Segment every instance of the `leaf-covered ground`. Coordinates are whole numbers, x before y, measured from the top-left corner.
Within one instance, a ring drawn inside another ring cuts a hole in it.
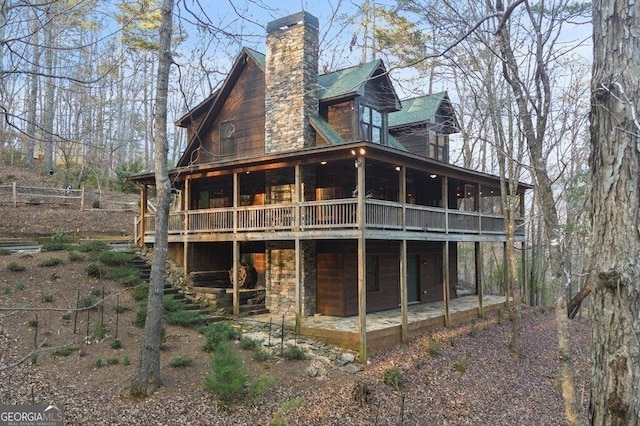
[[[134,325],[135,300],[115,282],[90,280],[84,273],[85,260],[72,262],[58,252],[0,256],[1,307],[53,308],[62,310],[0,311],[0,366],[10,365],[30,352],[36,344],[46,341],[35,365],[27,361],[19,366],[0,372],[0,402],[9,404],[38,403],[57,403],[65,408],[68,424],[195,425],[258,425],[279,424],[318,425],[480,425],[557,425],[563,423],[561,398],[557,386],[556,333],[553,311],[524,310],[522,336],[523,358],[514,358],[507,350],[512,325],[507,319],[494,316],[476,323],[439,330],[413,340],[408,344],[376,354],[355,375],[342,371],[337,363],[328,359],[327,348],[317,345],[318,350],[310,350],[306,361],[271,360],[264,362],[253,361],[251,351],[241,350],[237,342],[231,344],[244,359],[251,381],[266,376],[272,384],[257,397],[241,396],[229,407],[221,408],[216,398],[205,390],[204,378],[208,371],[210,354],[202,350],[203,338],[195,329],[167,326],[167,341],[161,353],[165,385],[148,399],[136,400],[127,396],[126,387],[136,365],[142,330]],[[583,424],[587,423],[586,410],[588,403],[588,328],[583,320],[571,322],[575,360],[576,384],[583,410]],[[109,296],[118,295],[118,303],[128,309],[117,318],[121,348],[110,347],[116,331],[115,298],[110,297],[103,312],[94,309],[90,315],[66,316],[64,309],[75,306],[76,295],[102,287]],[[108,331],[104,339],[86,343],[86,334],[102,315]],[[174,357],[190,357],[193,362],[189,367],[173,368],[168,365]],[[25,265],[25,272],[9,272],[6,267],[11,261]],[[61,257],[64,263],[54,266],[40,266],[50,257]],[[60,354],[59,348],[72,348],[68,357]],[[32,322],[36,316],[39,324],[37,337]],[[312,364],[318,373],[312,378],[308,369]]]

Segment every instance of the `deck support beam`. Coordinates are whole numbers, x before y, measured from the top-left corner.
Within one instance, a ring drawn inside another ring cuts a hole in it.
[[[475,268],[475,275],[476,293],[478,297],[478,314],[480,318],[484,318],[483,288],[483,282],[482,278],[483,274],[483,264],[482,247],[480,242],[475,242],[474,246]]]
[[[450,280],[449,265],[449,242],[447,239],[443,244],[443,293],[444,315],[444,322],[445,327],[451,327],[450,308],[450,288],[449,284]]]
[[[401,242],[400,253],[400,280],[399,278],[400,292],[401,318],[401,340],[404,344],[408,342],[408,321],[407,317],[408,301],[408,293],[407,260],[407,240],[403,238]],[[400,200],[403,204],[402,213],[402,230],[406,232],[406,167],[402,165],[400,172],[400,181],[399,192]]]
[[[296,236],[294,243],[295,269],[295,327],[296,333],[299,333],[302,320],[303,311],[302,302],[302,286],[301,282],[302,278],[301,270],[302,258],[303,254],[302,252],[300,238]],[[295,191],[294,195],[296,204],[297,204],[294,219],[294,230],[299,231],[301,223],[301,213],[300,204],[303,200],[301,168],[300,164],[296,164],[294,169]]]
[[[407,343],[409,339],[408,334],[408,321],[407,314],[408,306],[407,283],[407,241],[402,239],[400,250],[400,288],[401,310],[401,340],[403,343]]]
[[[185,237],[189,234],[189,219],[190,201],[191,179],[187,178],[184,183],[184,187],[182,195],[182,206],[184,213],[183,224],[184,222],[184,231],[183,238],[184,236],[183,251],[183,276],[186,282],[190,272],[189,258],[190,244]]]
[[[237,236],[237,208],[239,204],[239,177],[238,173],[233,173],[233,199],[234,213],[233,226],[234,236],[232,244],[233,258],[232,260],[233,264],[232,268],[233,282],[233,315],[239,315],[240,311],[239,280],[240,251],[240,247]]]
[[[361,363],[366,363],[367,359],[367,329],[366,316],[367,312],[366,293],[366,250],[365,227],[365,195],[366,191],[365,184],[365,158],[361,156],[356,159],[357,177],[357,213],[358,235],[358,305],[359,327],[360,342],[359,347],[359,355]]]
[[[240,261],[239,242],[235,239],[232,244],[233,256],[233,315],[239,315],[240,311],[239,283],[239,265]]]
[[[505,292],[505,303],[507,309],[511,308],[511,303],[510,299],[511,291],[511,280],[509,279],[507,271],[508,271],[507,252],[507,243],[503,241],[503,268],[504,274],[503,281]]]
[[[145,217],[147,209],[148,197],[147,191],[148,185],[143,184],[141,188],[141,192],[140,217],[140,240],[139,247],[144,247],[145,242],[146,230],[146,217]]]

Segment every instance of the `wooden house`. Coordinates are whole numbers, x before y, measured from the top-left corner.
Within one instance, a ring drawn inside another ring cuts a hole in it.
[[[357,328],[345,345],[359,348],[366,359],[368,313],[400,308],[402,324],[371,348],[375,350],[419,332],[407,323],[408,306],[437,302],[444,306],[444,323],[450,323],[449,302],[456,298],[458,242],[505,242],[498,177],[449,164],[449,135],[458,131],[458,121],[446,92],[400,101],[382,61],[378,60],[318,76],[318,19],[304,11],[267,24],[266,55],[244,47],[220,88],[176,122],[188,132],[188,145],[175,169],[169,173],[179,197],[178,208],[169,215],[169,254],[200,292],[232,295],[233,313],[238,314],[246,295],[264,294],[265,309],[277,315],[295,316],[299,331],[310,330],[304,320],[321,316],[357,318]],[[152,173],[132,177],[141,186],[142,209],[137,233],[140,244],[154,244],[154,214],[146,210],[148,187],[155,185]],[[516,233],[516,241],[524,241],[522,210]],[[473,316],[483,312],[481,290]],[[252,280],[229,279],[250,271]],[[528,186],[521,183],[519,193],[523,195]],[[328,340],[336,333],[324,333]]]

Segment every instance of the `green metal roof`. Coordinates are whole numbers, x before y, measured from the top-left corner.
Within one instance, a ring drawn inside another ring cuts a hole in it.
[[[266,58],[264,54],[250,48],[246,47],[242,48],[246,52],[248,56],[252,58],[263,71],[265,70]]]
[[[387,136],[388,144],[391,147],[398,149],[402,151],[408,152],[407,148],[400,142],[394,137],[390,134],[388,132]]]
[[[323,100],[340,97],[350,94],[356,93],[361,86],[365,83],[382,64],[380,60],[375,60],[367,63],[318,76],[318,83],[320,87],[319,94],[319,99]]]
[[[326,140],[329,145],[336,145],[345,143],[345,141],[337,132],[326,120],[321,117],[311,116],[309,119],[311,126]]]
[[[318,77],[319,93],[319,100],[323,100],[340,97],[351,94],[356,93],[360,87],[369,79],[382,64],[380,59],[359,65],[321,75]],[[243,49],[257,64],[264,72],[266,61],[266,55],[250,48],[244,47]]]
[[[434,94],[428,95],[406,100],[402,100],[402,110],[390,113],[388,119],[389,128],[391,128],[418,123],[431,122],[435,122],[436,114],[441,104],[444,100],[446,96],[446,91]]]

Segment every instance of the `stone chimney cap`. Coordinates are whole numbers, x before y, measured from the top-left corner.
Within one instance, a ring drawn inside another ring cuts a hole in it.
[[[315,30],[319,29],[319,23],[318,18],[312,15],[305,11],[303,11],[272,21],[267,24],[267,33],[272,34],[286,29],[293,26],[304,24],[312,26]]]

